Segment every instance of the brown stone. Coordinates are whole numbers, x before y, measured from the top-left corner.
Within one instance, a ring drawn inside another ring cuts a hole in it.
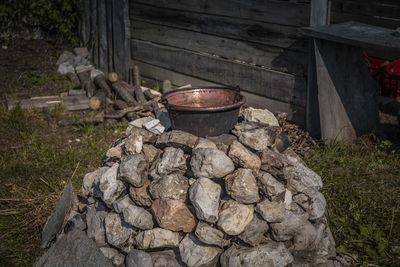
[[[147,144],[143,144],[142,150],[146,158],[149,163],[153,163],[155,160],[159,159],[162,152],[162,151],[158,149],[151,145]]]
[[[233,141],[230,147],[228,155],[232,160],[235,164],[247,169],[252,169],[255,174],[259,171],[261,165],[261,161],[260,158],[245,147],[239,142],[237,141]]]
[[[176,231],[191,232],[195,228],[196,224],[195,218],[184,203],[180,200],[164,199],[156,199],[152,205],[152,210],[159,225],[163,228],[169,230]]]
[[[225,184],[227,193],[234,199],[242,203],[246,204],[255,203],[260,200],[259,191],[256,179],[252,173],[251,169],[246,169],[240,168],[233,173],[225,177]]]
[[[152,200],[150,195],[148,192],[148,188],[150,184],[150,180],[146,180],[145,184],[141,187],[137,188],[132,186],[129,188],[129,194],[131,198],[134,202],[137,205],[145,207],[150,207],[152,203]]]

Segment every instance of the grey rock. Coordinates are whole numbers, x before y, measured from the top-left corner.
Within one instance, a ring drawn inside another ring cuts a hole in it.
[[[57,72],[63,75],[67,75],[69,73],[75,73],[75,70],[73,65],[69,62],[63,62],[65,63],[61,63],[58,67]]]
[[[194,149],[203,148],[209,148],[218,149],[215,143],[212,141],[205,138],[199,137],[194,147]]]
[[[238,237],[245,242],[253,247],[258,245],[267,238],[263,235],[268,231],[269,227],[267,222],[263,220],[258,218],[258,216],[254,215],[252,221],[246,226],[244,230]]]
[[[172,130],[174,131],[166,132],[162,133],[158,138],[156,143],[156,147],[163,149],[168,146],[169,146],[182,149],[185,153],[190,153],[194,147],[196,143],[198,137],[186,132],[178,130]]]
[[[270,242],[253,248],[238,248],[234,245],[224,252],[221,256],[220,262],[222,267],[230,267],[253,266],[287,266],[293,261],[293,257],[284,245],[283,243]]]
[[[306,165],[305,163],[300,156],[296,154],[296,153],[293,149],[289,147],[284,152],[283,150],[282,155],[286,156],[290,161],[295,163],[300,164]]]
[[[116,163],[104,173],[99,180],[99,188],[102,193],[101,197],[104,202],[109,205],[113,205],[112,204],[122,193],[126,188],[125,187],[122,181],[118,179],[117,174],[119,166],[119,165],[120,164]]]
[[[223,134],[218,136],[212,137],[208,137],[206,138],[212,141],[218,146],[218,144],[223,144],[229,147],[232,143],[232,142],[237,140],[237,137],[231,134]]]
[[[146,158],[149,163],[152,163],[158,159],[160,159],[159,158],[161,154],[163,152],[152,145],[147,144],[143,144],[142,150]]]
[[[130,135],[133,128],[134,127],[141,129],[143,125],[143,123],[149,118],[147,117],[141,117],[143,118],[136,119],[132,121],[130,121],[128,126],[126,130],[127,135]]]
[[[275,177],[277,177],[281,179],[284,179],[283,171],[283,167],[288,165],[292,165],[296,163],[292,161],[289,158],[282,154],[271,150],[272,149],[265,149],[260,153],[261,161],[261,167],[260,169],[267,172],[271,174]]]
[[[102,211],[96,211],[96,209],[94,205],[89,205],[87,211],[86,217],[87,227],[87,236],[95,241],[98,246],[102,246],[106,245],[106,239],[104,225],[104,219],[107,213],[108,212]]]
[[[141,207],[135,206],[128,196],[127,201],[129,203],[126,207],[122,209],[122,213],[123,215],[124,221],[131,225],[140,229],[144,229],[145,230],[154,228],[153,227],[153,219],[152,214],[143,208]]]
[[[83,218],[82,215],[78,213],[79,214],[76,214],[71,218],[67,221],[64,227],[64,232],[66,233],[70,232],[74,230],[80,230],[82,231],[86,229],[87,227],[86,223]]]
[[[153,267],[152,259],[149,253],[143,252],[145,251],[135,250],[131,250],[126,257],[125,263],[126,265],[126,267]]]
[[[225,176],[234,171],[235,167],[231,159],[223,152],[219,150],[210,148],[200,148],[193,151],[192,158],[190,164],[195,177],[200,178],[221,178]]]
[[[248,204],[258,202],[260,199],[258,191],[259,191],[256,180],[252,172],[253,170],[240,168],[233,173],[225,177],[225,184],[227,193],[234,199],[241,203]]]
[[[201,178],[195,181],[191,186],[189,190],[189,197],[191,202],[195,209],[196,213],[198,219],[213,223],[217,222],[219,217],[218,213],[220,198],[221,190],[221,186],[206,178]]]
[[[272,230],[272,234],[275,240],[280,241],[284,241],[289,240],[295,236],[299,228],[301,227],[308,222],[308,216],[307,214],[301,215],[297,215],[295,214],[291,211],[286,210],[284,219],[282,222],[269,224]]]
[[[79,56],[83,58],[88,58],[89,56],[89,52],[87,48],[85,47],[77,47],[73,49],[73,53],[77,56]]]
[[[255,172],[253,173],[258,173],[259,170],[261,166],[261,162],[260,158],[245,147],[239,142],[234,140],[230,146],[228,155],[236,165],[247,169],[251,169]]]
[[[284,202],[280,202],[270,201],[266,198],[265,200],[257,204],[256,209],[256,210],[262,217],[262,218],[268,222],[272,223],[281,222],[284,220],[285,216],[285,204]]]
[[[260,189],[265,195],[270,197],[271,199],[275,199],[284,194],[286,189],[285,188],[284,184],[280,182],[276,179],[270,174],[266,172],[261,171],[259,176],[257,178],[259,185]]]
[[[261,151],[266,149],[274,144],[276,136],[281,132],[281,128],[274,126],[267,126],[267,125],[254,122],[244,122],[236,125],[232,133],[236,135],[241,143],[250,148],[257,151]]]
[[[167,230],[160,228],[155,228],[153,229],[144,231],[140,233],[136,236],[136,242],[139,248],[141,249],[158,248],[173,247],[177,247],[178,246],[180,241],[179,237],[179,233],[170,231],[171,230]]]
[[[108,247],[101,247],[100,250],[104,256],[112,262],[114,266],[123,266],[125,260],[125,256],[123,254],[119,253],[116,249]]]
[[[199,222],[197,225],[195,232],[196,237],[202,242],[206,244],[218,246],[222,248],[228,246],[230,243],[230,241],[224,238],[224,233],[218,229],[214,228],[208,224],[203,222]]]
[[[72,63],[74,58],[75,58],[75,56],[72,52],[68,51],[63,51],[63,52],[58,59],[56,63],[56,65],[59,65],[65,62],[69,62],[70,64]]]
[[[177,200],[179,199],[185,201],[187,197],[187,193],[189,186],[187,178],[180,173],[171,173],[170,175],[164,176],[157,180],[152,181],[149,187],[150,193],[153,199],[164,198],[168,198]]]
[[[204,266],[202,267],[211,266],[216,266],[220,255],[222,251],[220,248],[209,246],[202,244],[191,234],[187,234],[184,238],[179,245],[179,249],[181,257],[184,263],[185,263],[190,267],[197,267]]]
[[[130,198],[129,195],[125,195],[125,196],[117,200],[113,203],[113,209],[118,213],[122,213],[124,209],[130,206],[130,205],[134,205],[134,204]]]
[[[322,181],[320,176],[306,166],[302,164],[297,164],[293,166],[285,166],[283,169],[283,173],[285,178],[287,182],[287,188],[293,192],[304,193],[312,198],[316,196],[317,192],[322,188]]]
[[[177,261],[177,257],[173,250],[164,250],[162,251],[149,253],[152,259],[153,265],[155,267],[178,267],[183,266]]]
[[[183,173],[186,169],[186,159],[185,159],[183,150],[174,148],[172,147],[166,147],[162,156],[161,160],[157,163],[156,168],[156,172],[161,176],[167,175],[173,172],[178,171],[183,171]]]
[[[73,193],[73,187],[70,182],[65,189],[56,205],[56,206],[52,213],[47,220],[43,228],[41,239],[41,247],[44,248],[49,246],[51,242],[55,239],[56,235],[61,232],[63,224],[70,210],[72,205]]]
[[[107,151],[105,155],[108,159],[108,161],[115,161],[120,160],[123,154],[122,144],[112,147]]]
[[[245,108],[242,112],[243,118],[247,121],[254,122],[258,122],[272,126],[280,126],[278,121],[274,115],[273,113],[266,109],[258,109],[250,107],[249,108]]]
[[[106,239],[108,243],[116,247],[119,247],[120,245],[125,243],[129,237],[134,231],[132,228],[123,223],[120,217],[120,215],[113,213],[108,213],[104,220],[104,224],[106,235]]]
[[[319,192],[317,192],[314,196],[312,200],[312,204],[310,206],[310,220],[316,220],[323,217],[325,213],[325,209],[327,204],[325,198],[323,194]]]
[[[132,154],[139,153],[141,152],[141,149],[143,144],[154,144],[157,138],[156,137],[153,133],[145,129],[140,128],[136,127],[132,127],[128,133],[128,137],[125,142],[125,147],[127,151],[128,152]]]
[[[91,266],[96,267],[101,266],[108,267],[112,267],[112,265],[103,255],[94,242],[87,237],[83,231],[75,230],[61,237],[57,241],[34,265],[36,267],[42,267],[65,266],[68,264],[68,266]]]
[[[310,198],[308,196],[302,193],[300,193],[298,194],[293,196],[293,201],[295,202],[299,205],[305,210],[308,210],[310,206],[310,202],[309,204]]]
[[[83,179],[82,185],[81,189],[83,196],[88,197],[93,195],[93,191],[95,183],[99,181],[100,178],[108,168],[109,167],[101,167],[94,171],[86,174]]]
[[[251,205],[244,205],[232,200],[228,200],[221,205],[221,210],[219,214],[219,219],[217,223],[218,227],[222,230],[229,235],[238,235],[242,233],[247,225],[250,223],[253,218],[254,214],[254,207]]]
[[[273,150],[279,153],[281,153],[283,152],[290,147],[291,143],[289,138],[287,134],[285,133],[280,133],[276,138],[274,143],[272,147]]]
[[[130,155],[124,158],[121,162],[119,172],[119,178],[124,181],[128,182],[130,184],[135,187],[142,187],[147,179],[149,165],[145,156],[141,154],[133,154],[135,155]]]
[[[303,225],[298,228],[296,233],[294,236],[293,241],[293,245],[290,249],[303,251],[313,247],[316,244],[314,244],[317,237],[317,232],[315,228],[310,222],[306,221]]]
[[[142,187],[138,188],[134,187],[131,186],[129,189],[129,195],[135,204],[139,206],[146,207],[150,207],[152,204],[152,200],[149,192],[148,191],[150,183],[149,179],[148,181],[147,179],[145,183]]]

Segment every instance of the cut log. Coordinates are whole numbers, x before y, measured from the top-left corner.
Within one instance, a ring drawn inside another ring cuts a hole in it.
[[[117,73],[113,72],[110,72],[108,75],[108,77],[109,81],[113,83],[118,81],[119,78]]]
[[[130,85],[122,81],[119,81],[117,82],[112,83],[112,87],[125,102],[129,105],[138,105],[138,104],[134,98],[129,92],[127,88]]]
[[[8,101],[8,110],[12,109],[19,105],[21,109],[32,109],[37,108],[41,109],[44,107],[52,108],[58,105],[65,107],[68,111],[83,110],[89,109],[89,99],[85,96],[68,96],[64,97],[56,96],[44,96],[42,97],[33,97],[29,99],[19,100],[12,100]]]
[[[71,96],[84,96],[86,95],[86,91],[83,89],[71,89],[68,91],[68,95]]]
[[[107,97],[111,97],[112,93],[111,89],[104,75],[105,74],[98,74],[100,75],[96,75],[93,80],[94,84],[100,89],[104,90],[106,94]]]
[[[129,107],[119,111],[118,113],[114,114],[108,114],[104,115],[104,118],[108,118],[119,119],[125,116],[127,113],[140,111],[149,106],[150,106],[153,101],[157,101],[161,98],[158,97],[151,101],[148,101],[142,105],[131,107]]]
[[[141,82],[139,68],[136,64],[134,67],[134,85],[135,83],[134,90],[136,99],[138,103],[142,104],[146,102],[147,101],[146,98],[143,93],[141,87]]]
[[[114,104],[115,109],[120,110],[122,110],[128,107],[128,104],[127,106],[126,102],[123,101],[118,99],[118,100],[115,101]]]
[[[151,90],[145,90],[147,91],[143,91],[143,93],[147,100],[150,100],[156,98],[154,97],[158,97],[156,95],[152,94]]]

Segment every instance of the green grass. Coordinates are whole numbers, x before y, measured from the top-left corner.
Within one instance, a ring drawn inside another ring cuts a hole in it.
[[[321,175],[324,183],[323,192],[327,200],[327,216],[337,244],[337,249],[339,253],[351,255],[355,261],[355,265],[366,266],[396,266],[400,260],[400,158],[399,153],[391,149],[391,143],[387,141],[377,141],[373,142],[367,137],[359,139],[356,143],[349,145],[342,144],[318,145],[306,156],[305,160],[309,167]]]
[[[49,215],[65,185],[71,180],[75,189],[79,191],[84,174],[97,168],[100,164],[100,159],[112,141],[121,136],[121,131],[124,127],[119,124],[109,130],[92,124],[84,124],[74,127],[67,127],[61,128],[47,123],[41,113],[37,111],[27,112],[18,108],[8,112],[0,112],[0,180],[1,184],[0,191],[0,244],[0,266],[29,266],[42,252],[39,248],[41,231],[44,222]],[[60,110],[56,110],[51,113],[55,119],[62,115]]]

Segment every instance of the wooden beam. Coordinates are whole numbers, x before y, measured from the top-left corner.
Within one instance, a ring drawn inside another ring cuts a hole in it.
[[[308,63],[307,90],[306,118],[306,128],[311,135],[315,137],[320,137],[320,116],[319,112],[318,91],[315,60],[314,45],[313,40],[310,40],[309,46]],[[328,17],[328,0],[311,0],[310,11],[310,26],[326,25]]]

